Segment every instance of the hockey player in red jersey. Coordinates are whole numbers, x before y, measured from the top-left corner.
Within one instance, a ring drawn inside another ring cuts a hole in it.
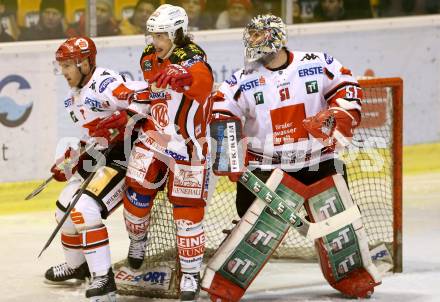
[[[93,301],[115,301],[116,288],[111,263],[108,232],[103,220],[122,203],[122,197],[125,189],[126,159],[124,148],[124,130],[127,123],[129,114],[138,113],[137,110],[142,107],[128,100],[134,99],[134,95],[147,88],[146,82],[127,82],[124,77],[109,69],[96,67],[96,46],[89,37],[75,37],[67,40],[61,44],[56,52],[56,64],[59,71],[64,77],[71,89],[63,104],[74,124],[81,128],[83,134],[79,148],[68,148],[63,156],[50,168],[56,181],[68,181],[57,202],[56,219],[61,220],[84,179],[92,172],[97,158],[96,151],[104,152],[111,144],[111,148],[107,154],[105,165],[99,168],[61,229],[61,240],[65,256],[66,262],[48,269],[45,276],[47,280],[53,283],[60,283],[72,279],[84,279],[91,274],[92,280],[85,295]],[[95,152],[85,153],[76,162],[72,162],[85,147],[97,141]],[[131,137],[127,134],[127,146],[131,147]],[[95,139],[90,136],[101,137],[101,139]]]
[[[150,84],[150,108],[148,121],[143,125],[139,138],[132,151],[127,172],[127,190],[124,200],[124,216],[130,240],[128,263],[132,268],[137,269],[142,265],[147,242],[150,212],[155,196],[168,179],[168,197],[173,206],[173,214],[177,230],[177,245],[182,275],[180,287],[181,291],[181,301],[194,301],[199,291],[199,281],[205,242],[205,237],[202,223],[208,190],[208,179],[207,156],[208,152],[207,125],[211,107],[208,98],[212,90],[213,80],[212,72],[206,61],[206,56],[203,50],[191,41],[187,34],[188,18],[184,8],[165,4],[159,7],[150,17],[147,22],[147,30],[151,44],[147,45],[141,57],[140,64],[145,80]]]
[[[243,120],[243,134],[247,140],[247,157],[248,167],[261,180],[266,181],[275,168],[279,168],[306,186],[312,186],[322,180],[336,174],[342,174],[346,182],[345,164],[338,159],[337,149],[352,138],[354,129],[359,125],[361,117],[362,90],[350,70],[327,53],[292,51],[286,47],[287,35],[285,26],[280,18],[272,15],[254,17],[245,29],[243,38],[245,47],[245,67],[234,73],[230,79],[222,83],[213,99],[213,119],[231,117]],[[380,284],[380,276],[369,258],[368,250],[362,249],[363,267],[350,270],[345,267],[339,268],[346,274],[338,280],[335,276],[336,272],[331,270],[331,260],[321,238],[320,238],[316,243],[324,276],[332,286],[348,296],[363,297],[371,295],[376,285]],[[255,197],[243,184],[237,182],[236,208],[240,217],[244,216],[248,208],[253,204]],[[362,229],[362,234],[356,239],[364,246],[368,246],[368,241],[360,223],[357,229]],[[305,206],[312,221],[317,218],[311,212],[306,201]],[[232,173],[229,177],[238,181],[241,173]]]

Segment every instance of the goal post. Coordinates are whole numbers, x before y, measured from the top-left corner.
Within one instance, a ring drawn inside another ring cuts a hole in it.
[[[346,163],[350,193],[360,208],[365,229],[368,235],[370,249],[385,243],[392,255],[394,272],[402,272],[402,111],[403,83],[400,78],[371,78],[358,81],[364,92],[362,122],[355,131],[352,144],[355,148],[350,148],[340,156]],[[145,260],[140,271],[127,271],[125,259],[115,264],[115,276],[120,294],[168,298],[177,297],[179,285],[179,267],[176,243],[176,232],[172,216],[172,205],[168,202],[165,192],[160,192],[155,199],[151,213],[149,239]],[[204,225],[207,240],[204,261],[208,260],[226,237],[224,231],[234,227],[233,220],[238,220],[235,207],[236,184],[229,181],[227,177],[219,177],[215,191],[206,211]],[[272,257],[282,259],[317,260],[313,241],[303,238],[292,227]]]

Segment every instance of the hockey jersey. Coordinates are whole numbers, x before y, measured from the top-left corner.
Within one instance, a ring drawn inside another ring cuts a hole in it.
[[[72,88],[64,102],[64,107],[68,112],[73,122],[82,128],[82,135],[81,140],[88,141],[90,138],[88,130],[94,127],[102,119],[106,118],[116,111],[129,109],[130,105],[128,99],[129,94],[136,91],[142,91],[147,89],[147,84],[143,81],[126,81],[125,78],[116,72],[108,69],[97,67],[89,81],[80,89],[76,88]]]
[[[267,165],[272,167],[284,164],[294,168],[302,168],[335,157],[336,153],[323,146],[320,142],[309,135],[302,125],[302,121],[306,118],[314,115],[330,106],[341,106],[348,110],[361,110],[362,91],[350,71],[330,55],[318,52],[305,52],[295,51],[288,52],[290,64],[285,68],[277,70],[270,70],[261,65],[248,72],[242,69],[234,73],[230,79],[223,82],[219,88],[217,100],[213,106],[213,112],[240,117],[244,123],[243,131],[248,140],[248,152],[250,163],[258,166]]]
[[[151,84],[150,101],[150,116],[143,126],[140,141],[150,149],[178,160],[205,159],[208,147],[207,136],[207,125],[212,106],[209,100],[213,83],[213,77],[211,69],[206,60],[206,56],[202,49],[192,42],[183,47],[176,47],[172,52],[169,58],[163,60],[157,57],[153,44],[147,45],[141,57],[140,63],[144,78],[148,83],[159,72],[171,64],[178,64],[184,67],[191,73],[193,80],[191,86],[183,93],[179,93],[170,89],[157,90]]]

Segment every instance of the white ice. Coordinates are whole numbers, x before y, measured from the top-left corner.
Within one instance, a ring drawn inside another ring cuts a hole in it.
[[[440,228],[440,174],[404,177],[403,240],[403,273],[385,276],[382,283],[370,299],[371,302],[417,302],[440,301],[440,244],[439,240]],[[63,258],[59,240],[55,241],[39,260],[37,256],[55,225],[53,213],[43,212],[6,216],[0,216],[0,301],[15,302],[29,301],[33,302],[46,301],[58,301],[62,302],[85,301],[84,286],[72,288],[50,286],[43,283],[44,273],[49,266],[63,262]],[[317,263],[298,263],[274,262],[267,265],[248,290],[242,301],[349,301],[326,284]],[[119,210],[113,214],[108,223],[111,238],[112,256],[114,262],[126,257],[128,243],[122,219],[122,212]],[[152,299],[133,297],[118,296],[118,301],[176,301],[170,300]],[[202,294],[201,301],[209,301],[206,295]],[[38,202],[37,198],[28,202]]]

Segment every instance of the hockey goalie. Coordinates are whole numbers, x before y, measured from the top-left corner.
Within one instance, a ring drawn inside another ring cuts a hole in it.
[[[211,124],[211,135],[215,140],[216,157],[213,169],[218,175],[228,175],[231,180],[237,181],[236,207],[241,220],[226,239],[208,264],[201,287],[209,293],[212,301],[239,301],[282,240],[291,224],[284,218],[285,206],[274,207],[274,195],[296,210],[305,207],[310,225],[317,223],[323,226],[334,217],[341,214],[348,218],[357,208],[349,193],[345,165],[338,157],[338,150],[351,140],[354,129],[360,124],[362,91],[349,69],[326,53],[293,51],[286,48],[287,36],[285,26],[280,18],[272,15],[254,17],[246,28],[243,36],[245,48],[245,67],[233,74],[231,78],[223,83],[213,98],[213,118]],[[363,298],[372,295],[375,286],[381,284],[381,277],[371,260],[368,247],[368,239],[359,214],[338,228],[315,238],[315,244],[323,275],[330,285],[346,296]]]

